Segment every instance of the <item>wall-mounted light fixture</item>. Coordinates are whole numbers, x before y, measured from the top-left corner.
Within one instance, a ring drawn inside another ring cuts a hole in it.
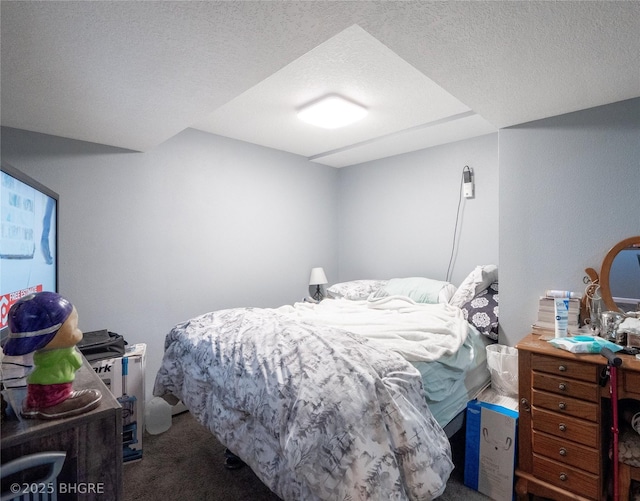
[[[327,129],[332,129],[342,127],[348,125],[364,118],[367,114],[367,109],[360,105],[335,94],[330,94],[320,99],[307,104],[298,111],[298,117],[302,120],[310,124]]]

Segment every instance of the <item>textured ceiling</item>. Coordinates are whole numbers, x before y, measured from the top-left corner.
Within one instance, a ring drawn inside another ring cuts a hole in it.
[[[339,167],[487,133],[498,128],[640,96],[640,2],[443,2],[337,1],[273,2],[229,1],[217,2],[1,1],[1,125],[142,151],[148,150],[190,127],[300,154],[317,162]],[[344,129],[325,131],[297,121],[295,111],[302,104],[329,92],[340,92],[366,105],[371,111],[365,120]]]
[[[194,127],[213,133],[295,153],[310,158],[314,161],[338,167],[394,154],[426,147],[422,142],[413,140],[419,127],[423,139],[443,137],[440,131],[455,126],[449,122],[455,121],[458,132],[458,139],[497,131],[494,127],[473,113],[470,108],[455,98],[355,24],[312,50],[220,108]],[[302,123],[296,116],[296,111],[304,105],[330,93],[337,93],[365,106],[370,110],[364,119],[350,126],[329,130]],[[468,127],[468,115],[473,115],[482,125],[481,129]],[[382,142],[388,145],[381,150],[379,146]]]

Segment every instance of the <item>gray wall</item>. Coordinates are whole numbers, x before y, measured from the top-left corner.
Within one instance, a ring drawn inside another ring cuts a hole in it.
[[[449,281],[457,286],[478,264],[498,264],[498,133],[344,168],[340,170],[339,275],[343,279],[421,276],[441,280],[446,279],[450,261],[460,193],[463,166],[468,165],[475,173],[475,198],[462,199],[457,231],[459,240],[456,246]]]
[[[60,291],[77,306],[83,331],[106,328],[124,335],[130,343],[147,342],[147,399],[162,357],[164,337],[174,324],[211,310],[239,306],[274,307],[302,299],[307,293],[311,267],[323,266],[330,281],[337,276],[337,169],[309,162],[301,157],[188,129],[148,153],[136,153],[62,138],[2,128],[2,159],[59,193]]]
[[[526,335],[537,316],[538,297],[547,289],[563,289],[583,292],[586,285],[582,282],[585,268],[592,267],[598,270],[608,250],[622,239],[640,234],[640,99],[634,99],[500,130],[500,311],[501,339],[512,346]]]

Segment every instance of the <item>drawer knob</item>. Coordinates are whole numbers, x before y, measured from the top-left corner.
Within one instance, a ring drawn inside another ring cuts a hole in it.
[[[559,479],[564,482],[565,481],[569,478],[568,477],[566,473],[562,473],[559,475]]]
[[[558,387],[560,389],[558,390],[564,391],[568,388],[567,387],[565,383],[560,383]]]
[[[565,410],[566,408],[566,403],[564,402],[559,402],[558,407],[560,408],[558,409]]]
[[[567,455],[567,451],[566,448],[562,447],[561,449],[560,447],[559,454],[563,457]]]
[[[558,368],[559,371],[562,372],[566,372],[567,369],[566,366],[562,365],[561,364]]]
[[[561,423],[559,425],[559,430],[563,432],[567,431],[565,430],[567,429],[565,424]]]

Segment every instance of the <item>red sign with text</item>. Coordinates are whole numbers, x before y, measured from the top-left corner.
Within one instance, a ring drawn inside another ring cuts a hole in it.
[[[6,327],[8,322],[8,314],[10,309],[13,304],[23,297],[36,292],[42,292],[44,287],[40,284],[35,286],[9,293],[0,297],[0,328]]]

